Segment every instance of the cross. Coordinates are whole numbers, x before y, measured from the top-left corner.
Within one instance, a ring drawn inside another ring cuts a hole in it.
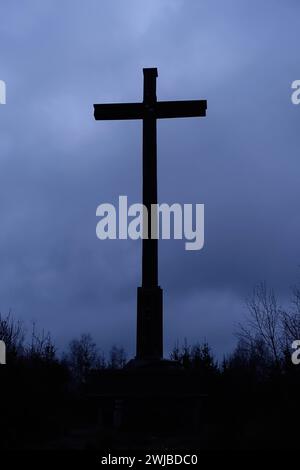
[[[158,75],[156,68],[144,68],[144,94],[142,103],[100,104],[94,104],[94,116],[96,120],[114,120],[143,119],[143,204],[148,210],[148,233],[151,233],[151,204],[157,204],[157,129],[156,125],[157,119],[168,118],[198,117],[206,116],[207,101],[203,100],[175,101],[157,101],[156,92],[156,79]],[[154,361],[163,359],[163,301],[162,290],[158,284],[158,239],[149,237],[142,240],[142,286],[138,287],[137,300],[137,328],[136,351],[136,361]]]

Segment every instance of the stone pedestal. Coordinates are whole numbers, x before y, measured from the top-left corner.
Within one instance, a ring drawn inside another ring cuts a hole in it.
[[[133,359],[123,370],[105,370],[91,374],[88,384],[88,396],[94,403],[95,409],[102,410],[101,417],[105,416],[105,420],[102,419],[102,427],[120,429],[127,431],[160,432],[168,431],[174,432],[188,429],[192,431],[196,431],[201,419],[201,412],[207,399],[207,395],[199,374],[184,370],[174,361],[140,361]]]

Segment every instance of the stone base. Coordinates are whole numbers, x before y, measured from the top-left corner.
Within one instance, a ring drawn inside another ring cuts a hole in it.
[[[139,359],[135,358],[126,363],[125,370],[135,369],[138,370],[143,369],[148,371],[163,370],[167,371],[168,370],[182,370],[182,367],[179,362],[166,359],[162,359],[158,360],[154,359]]]
[[[205,406],[207,394],[200,376],[193,372],[184,370],[174,361],[165,360],[157,361],[140,361],[134,358],[123,370],[105,370],[91,374],[87,387],[87,394],[95,409],[95,415],[99,415],[99,425],[104,428],[114,428],[138,432],[141,429],[159,433],[167,430],[171,432],[185,428],[194,429],[199,425]]]

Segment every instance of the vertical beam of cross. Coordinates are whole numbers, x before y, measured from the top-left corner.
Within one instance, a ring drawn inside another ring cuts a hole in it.
[[[151,205],[157,205],[157,122],[155,112],[155,105],[157,101],[156,92],[156,87],[157,69],[143,69],[144,77],[144,104],[145,110],[143,122],[143,204],[147,209],[148,221],[147,219],[148,234],[148,238],[144,238],[142,242],[142,287],[149,288],[158,286],[158,240],[151,237],[151,228],[156,221],[151,219]]]

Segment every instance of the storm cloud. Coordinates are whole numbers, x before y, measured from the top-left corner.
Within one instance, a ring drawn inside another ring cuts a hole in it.
[[[158,67],[157,99],[208,99],[207,118],[167,120],[158,124],[159,202],[205,203],[205,246],[200,252],[184,250],[184,241],[160,241],[160,284],[164,290],[165,308],[165,347],[167,352],[176,340],[186,337],[191,341],[207,339],[218,354],[232,349],[235,324],[245,315],[244,299],[256,283],[263,279],[275,287],[283,303],[288,298],[290,286],[299,279],[300,189],[299,123],[300,108],[291,103],[291,83],[300,77],[296,46],[298,41],[300,6],[296,1],[196,0],[126,0],[12,1],[0,5],[0,79],[7,83],[7,104],[0,106],[0,310],[5,313],[10,307],[17,317],[50,330],[60,346],[82,332],[90,331],[104,351],[114,343],[124,345],[130,355],[134,353],[136,304],[136,288],[141,282],[141,243],[129,240],[100,241],[96,237],[96,207],[103,202],[117,203],[119,195],[127,195],[130,204],[141,201],[141,122],[94,122],[92,103],[140,101],[142,97],[142,67]]]

